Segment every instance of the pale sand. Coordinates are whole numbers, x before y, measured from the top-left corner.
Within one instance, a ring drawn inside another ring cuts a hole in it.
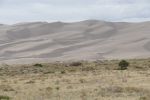
[[[143,58],[150,57],[150,22],[136,23],[112,22],[107,22],[95,20],[88,20],[79,22],[72,23],[68,23],[58,22],[50,23],[42,22],[26,23],[10,25],[0,25],[0,62],[13,62],[17,63],[22,62],[20,63],[27,62],[25,63],[32,62],[45,61],[49,61],[80,60],[86,60],[109,59],[114,59]]]

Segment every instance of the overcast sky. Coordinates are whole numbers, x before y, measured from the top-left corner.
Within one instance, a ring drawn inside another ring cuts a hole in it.
[[[90,19],[94,19],[110,21],[146,21],[150,21],[150,0],[0,0],[0,23],[5,23],[9,24],[21,22],[40,21],[49,21],[47,22],[56,21],[72,21],[77,21]]]

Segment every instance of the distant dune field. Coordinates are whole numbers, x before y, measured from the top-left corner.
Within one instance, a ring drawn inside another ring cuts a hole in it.
[[[150,57],[150,22],[135,23],[115,22],[109,22],[94,20],[88,20],[84,21],[71,23],[55,22],[51,23],[43,22],[23,23],[11,25],[6,25],[0,24],[0,61],[3,62],[7,61],[8,62],[32,62],[45,61],[80,60],[87,60],[108,59],[112,59],[135,58],[143,58]]]

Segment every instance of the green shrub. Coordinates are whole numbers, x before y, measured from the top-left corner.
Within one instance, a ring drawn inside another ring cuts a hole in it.
[[[122,70],[126,70],[129,65],[129,64],[130,63],[125,60],[121,60],[119,63],[120,68],[118,69]]]
[[[39,67],[43,67],[43,65],[41,64],[34,64],[34,66]]]
[[[0,95],[0,100],[10,100],[10,97],[6,96]]]
[[[62,72],[61,70],[61,74],[65,74],[66,72],[64,69]]]
[[[60,87],[56,87],[56,90],[60,90]]]

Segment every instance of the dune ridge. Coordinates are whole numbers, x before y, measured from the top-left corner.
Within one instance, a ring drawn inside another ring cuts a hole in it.
[[[71,23],[57,22],[50,23],[44,22],[38,22],[24,23],[11,25],[7,25],[1,24],[0,27],[0,62],[28,62],[49,61],[55,61],[78,60],[86,60],[109,59],[114,59],[145,58],[150,57],[150,22],[133,23],[119,22],[108,22],[96,20],[86,20],[84,21]]]

